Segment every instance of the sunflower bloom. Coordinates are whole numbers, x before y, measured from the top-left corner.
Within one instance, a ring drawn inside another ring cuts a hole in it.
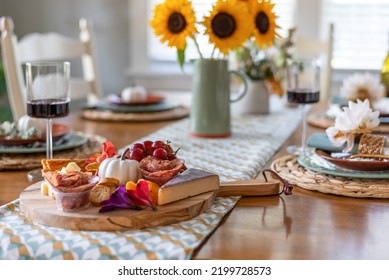
[[[247,9],[245,1],[231,0],[218,0],[218,1],[213,8],[209,16],[204,17],[204,24],[206,28],[205,32],[209,37],[209,42],[215,45],[215,48],[219,49],[221,53],[227,55],[229,51],[239,47],[248,39],[252,32],[254,24],[246,19],[250,17],[250,15]]]
[[[155,6],[154,12],[154,16],[150,23],[154,30],[155,36],[160,37],[160,41],[163,43],[167,42],[167,46],[176,48],[180,51],[184,50],[186,46],[186,40],[188,37],[193,38],[194,34],[198,32],[195,26],[195,14],[191,3],[187,0],[167,0],[164,2]]]
[[[273,11],[274,5],[270,0],[269,1],[263,0],[257,1],[251,1],[251,13],[254,18],[254,35],[256,44],[262,49],[266,47],[271,47],[275,38],[280,37],[276,30],[279,26],[277,25],[275,21],[277,17]]]

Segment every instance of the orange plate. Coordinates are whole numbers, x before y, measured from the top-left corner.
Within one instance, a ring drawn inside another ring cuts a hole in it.
[[[123,102],[120,97],[119,95],[117,99],[109,99],[109,102],[118,105],[127,106],[131,106],[148,105],[157,104],[161,102],[165,99],[165,97],[161,95],[151,94],[150,93],[145,101],[129,102]]]
[[[4,137],[0,137],[0,145],[7,146],[16,146],[27,145],[36,142],[44,142],[46,141],[46,137],[34,137],[26,139],[5,139]],[[67,125],[58,123],[54,123],[52,132],[53,134],[53,138],[54,140],[59,138],[65,135],[70,132],[70,127]]]
[[[338,158],[330,157],[332,156],[328,153],[324,151],[320,150],[315,150],[315,153],[319,156],[328,161],[334,164],[339,167],[351,170],[366,171],[380,171],[389,170],[389,161],[371,160],[362,160],[342,158]]]

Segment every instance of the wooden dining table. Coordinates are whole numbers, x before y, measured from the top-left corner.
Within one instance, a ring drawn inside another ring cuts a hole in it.
[[[321,193],[294,187],[292,195],[253,197],[242,197],[232,211],[227,214],[213,233],[198,248],[193,256],[194,259],[250,259],[283,260],[294,259],[305,260],[316,259],[320,260],[337,259],[349,260],[360,259],[389,259],[389,244],[388,240],[389,218],[389,199],[381,199],[355,198]],[[175,122],[174,120],[168,121],[142,122],[115,122],[93,121],[80,118],[79,112],[73,112],[64,122],[68,123],[74,130],[105,136],[119,148],[129,144],[155,131]],[[30,185],[26,175],[27,171],[0,171],[0,206],[18,198],[21,191]],[[273,160],[286,154],[286,146],[300,143],[301,126],[284,144],[280,150],[271,158],[267,165],[269,166]],[[308,134],[323,129],[308,127]]]

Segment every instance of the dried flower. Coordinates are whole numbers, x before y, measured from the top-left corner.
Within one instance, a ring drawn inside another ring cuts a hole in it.
[[[345,143],[347,143],[346,147],[343,150],[343,152],[350,152],[354,145],[355,135],[359,134],[370,133],[375,126],[376,128],[379,124],[379,111],[374,111],[370,108],[370,104],[368,99],[362,102],[359,98],[356,103],[349,101],[348,106],[343,108],[343,112],[336,117],[335,121],[335,125],[326,129],[327,135],[331,142],[336,146],[341,146]]]
[[[115,148],[114,144],[109,141],[107,141],[102,144],[102,150],[101,154],[97,153],[94,154],[90,156],[89,157],[86,161],[89,164],[84,168],[88,171],[96,172],[98,170],[99,166],[104,159],[114,157],[118,152]]]
[[[293,43],[292,39],[295,29],[290,29],[287,37],[278,44],[269,48],[262,49],[255,43],[254,38],[252,38],[246,42],[243,46],[235,51],[235,56],[237,67],[242,69],[252,80],[263,80],[266,82],[266,86],[270,88],[271,92],[281,96],[285,93],[282,84],[285,73],[286,60],[292,57],[291,50]]]

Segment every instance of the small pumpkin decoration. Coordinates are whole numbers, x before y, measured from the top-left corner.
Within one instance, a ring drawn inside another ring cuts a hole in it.
[[[17,126],[20,131],[25,131],[32,127],[36,128],[38,131],[41,137],[42,137],[45,135],[46,131],[46,119],[32,118],[27,115],[23,115],[18,121]]]
[[[129,181],[133,181],[137,182],[141,178],[141,174],[139,168],[139,162],[135,160],[127,159],[126,160],[124,156],[128,150],[127,148],[120,158],[107,158],[101,162],[99,167],[98,174],[100,178],[110,177],[117,178],[120,182],[120,184],[125,184]]]

